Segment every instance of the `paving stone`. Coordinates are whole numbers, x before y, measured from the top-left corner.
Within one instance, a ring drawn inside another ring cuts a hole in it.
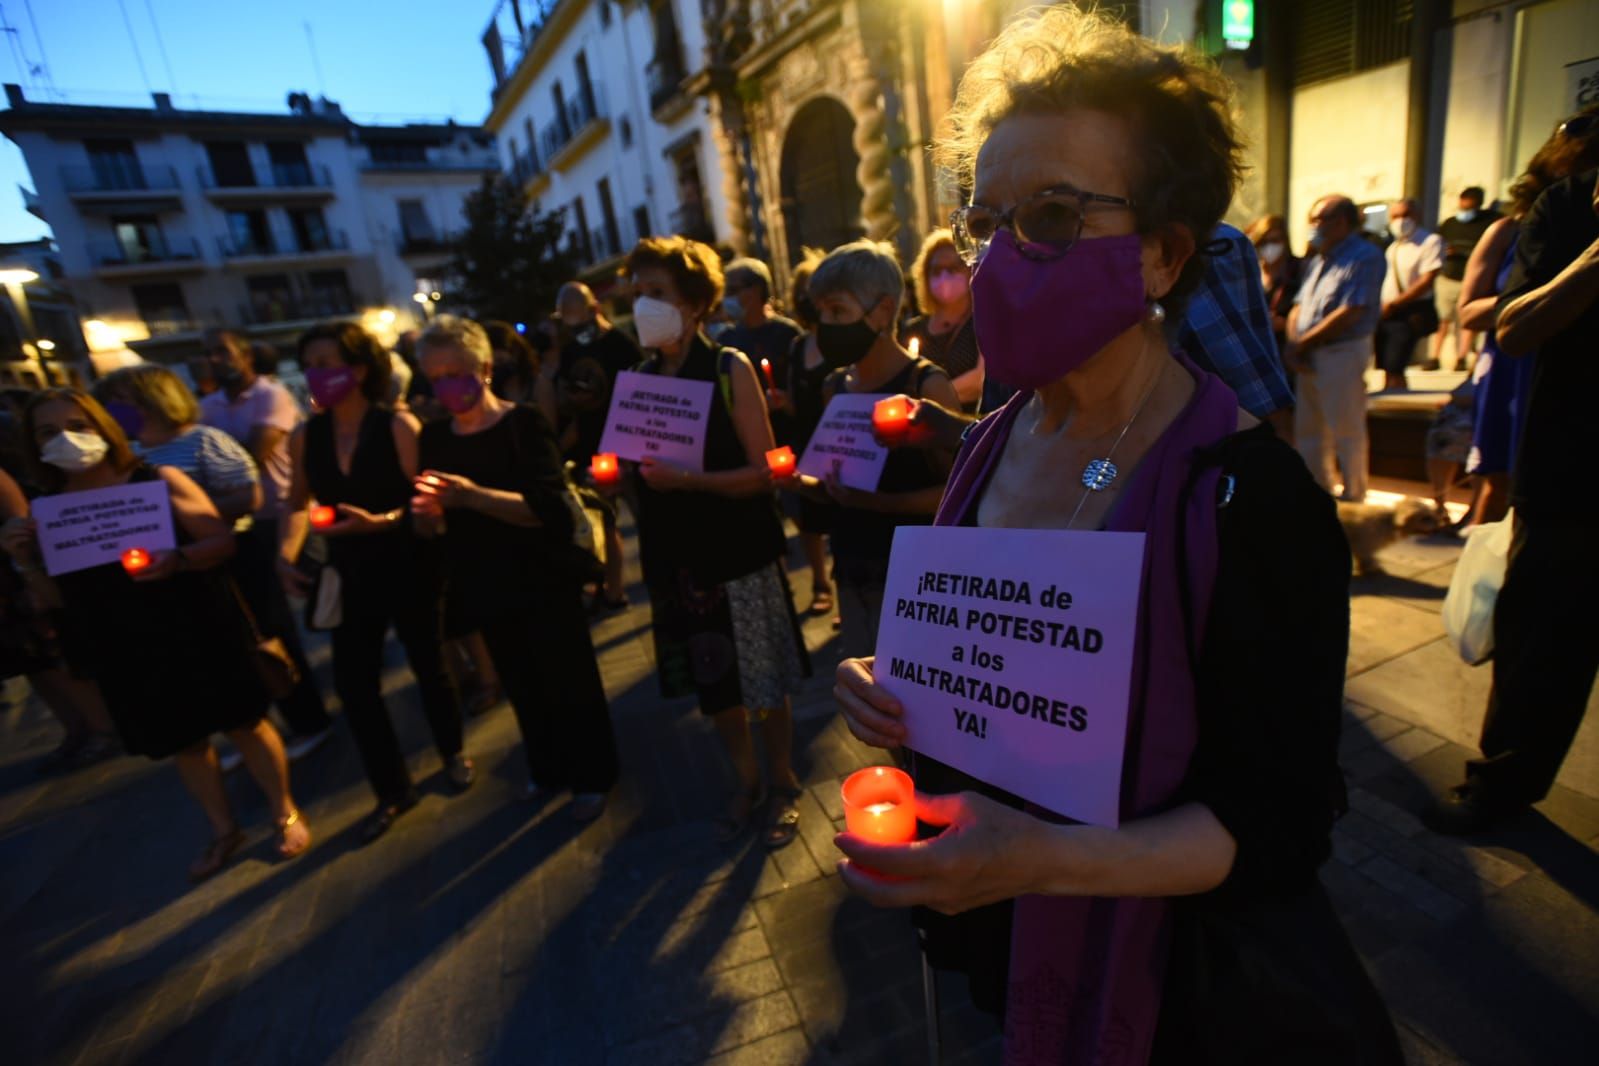
[[[1466,909],[1466,904],[1445,892],[1420,875],[1379,854],[1371,857],[1358,868],[1360,872],[1406,900],[1413,906],[1440,922],[1450,922],[1462,916]]]
[[[811,1049],[801,1030],[793,1029],[769,1036],[707,1060],[707,1066],[800,1066],[811,1061]]]

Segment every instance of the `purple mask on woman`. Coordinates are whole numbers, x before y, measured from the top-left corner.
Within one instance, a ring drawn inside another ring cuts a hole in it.
[[[311,397],[320,409],[327,410],[335,406],[348,396],[358,385],[354,369],[346,366],[328,368],[322,367],[308,368],[304,373]]]
[[[106,410],[121,428],[130,440],[137,439],[145,425],[145,417],[141,409],[130,403],[112,400],[104,405]]]
[[[1116,337],[1142,320],[1146,313],[1140,237],[1136,234],[1079,240],[1061,258],[1039,262],[1023,255],[1009,230],[1002,230],[994,236],[973,271],[972,290],[976,337],[989,374],[996,380],[1021,390],[1040,388],[1078,368]]]
[[[470,410],[478,404],[483,394],[483,384],[480,378],[474,375],[460,374],[453,374],[440,377],[432,382],[434,394],[441,404],[452,414],[461,414]]]

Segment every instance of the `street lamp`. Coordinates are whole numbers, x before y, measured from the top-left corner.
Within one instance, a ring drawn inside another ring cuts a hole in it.
[[[21,268],[0,269],[0,285],[3,285],[12,305],[15,309],[26,340],[32,343],[35,339],[35,328],[33,318],[23,289],[23,285],[39,280],[39,274],[31,269]]]

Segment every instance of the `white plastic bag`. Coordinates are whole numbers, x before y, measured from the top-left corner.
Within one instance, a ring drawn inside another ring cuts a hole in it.
[[[1505,578],[1508,553],[1511,545],[1513,516],[1511,512],[1504,520],[1476,527],[1471,530],[1453,576],[1442,610],[1444,628],[1461,657],[1468,664],[1479,665],[1489,660],[1493,653],[1493,620],[1496,601]]]

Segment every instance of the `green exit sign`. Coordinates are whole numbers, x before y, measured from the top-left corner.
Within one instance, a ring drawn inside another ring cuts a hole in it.
[[[1253,41],[1255,30],[1255,5],[1253,0],[1226,0],[1221,4],[1222,14],[1222,38],[1227,48],[1234,49],[1247,49]]]

